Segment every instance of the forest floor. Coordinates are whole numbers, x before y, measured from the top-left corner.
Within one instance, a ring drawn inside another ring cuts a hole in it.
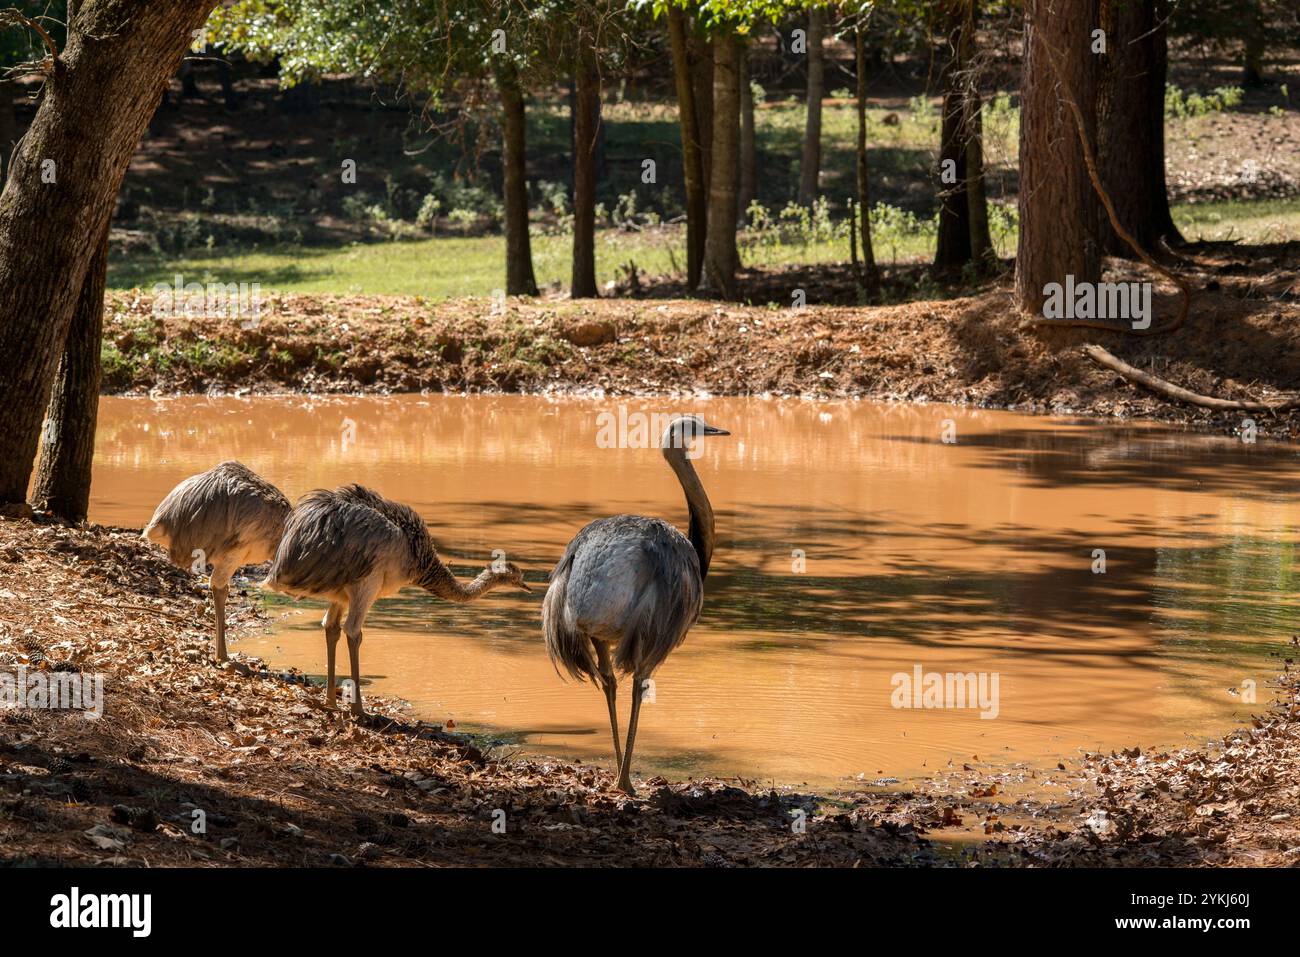
[[[1134,366],[1203,395],[1272,401],[1300,392],[1300,242],[1269,245],[1206,244],[1182,251],[1176,270],[1193,290],[1189,316],[1180,330],[1154,335],[1036,326],[1015,310],[1006,273],[955,297],[877,306],[755,307],[693,299],[641,299],[633,288],[620,298],[465,299],[433,303],[418,297],[267,294],[256,319],[185,315],[143,290],[111,293],[105,332],[105,392],[132,394],[204,393],[480,391],[804,396],[961,404],[1058,415],[1157,419],[1230,432],[1239,429],[1246,414],[1208,410],[1162,397],[1125,381],[1081,355],[1080,346],[1094,341]],[[817,289],[831,299],[835,286],[853,287],[850,268],[808,267],[749,273],[742,279],[753,292],[788,301],[791,288]],[[1175,286],[1141,266],[1113,259],[1107,280],[1154,282],[1152,327],[1158,329],[1173,321],[1182,299]],[[1300,413],[1254,414],[1260,434],[1294,439],[1300,432]]]
[[[375,720],[364,724],[323,708],[321,689],[296,673],[274,673],[244,655],[221,667],[210,662],[210,611],[200,582],[172,566],[132,530],[92,526],[82,529],[0,518],[0,692],[69,675],[103,677],[100,717],[39,707],[0,707],[0,864],[179,866],[380,866],[511,865],[842,866],[1297,865],[1300,858],[1300,683],[1290,646],[1278,647],[1277,702],[1220,742],[1164,753],[1087,754],[1050,772],[1002,769],[974,762],[913,791],[878,787],[832,794],[757,788],[747,781],[639,779],[637,799],[617,793],[608,769],[554,761],[496,759],[437,726],[414,723],[393,700],[368,698]],[[236,632],[260,624],[258,613],[242,597],[231,603]],[[1039,780],[1022,797],[1013,797],[1030,773]]]

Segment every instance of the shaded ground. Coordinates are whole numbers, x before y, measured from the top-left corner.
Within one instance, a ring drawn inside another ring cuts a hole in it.
[[[923,792],[820,795],[720,781],[640,781],[640,799],[619,795],[607,770],[557,762],[495,760],[438,727],[412,724],[390,700],[367,699],[380,720],[366,727],[322,708],[320,691],[295,674],[271,674],[254,659],[219,668],[208,661],[208,617],[202,588],[129,531],[93,526],[83,531],[0,518],[0,673],[103,674],[106,695],[103,718],[39,709],[0,709],[0,863],[140,865],[656,865],[907,866],[941,864],[1293,864],[1300,860],[1300,688],[1288,648],[1279,648],[1279,705],[1218,745],[1163,754],[1090,755],[1042,781],[1039,772],[972,763],[939,776]],[[239,627],[254,623],[259,615],[242,597],[232,604]],[[195,810],[206,816],[206,832],[194,833]],[[960,838],[960,851],[929,840]],[[803,811],[807,829],[792,826]]]
[[[151,291],[113,293],[106,329],[105,390],[111,392],[181,392],[594,391],[640,393],[780,394],[954,403],[1071,415],[1156,418],[1230,431],[1242,428],[1243,414],[1217,413],[1169,401],[1125,382],[1079,354],[1079,345],[1095,341],[1130,363],[1196,392],[1221,397],[1271,400],[1300,390],[1300,243],[1252,246],[1210,244],[1185,251],[1177,268],[1195,291],[1187,325],[1172,334],[1144,337],[1082,329],[1046,329],[1026,323],[1013,307],[1005,275],[972,294],[882,307],[816,306],[816,297],[842,298],[854,288],[849,268],[772,270],[745,276],[741,294],[789,303],[791,289],[806,288],[813,303],[804,308],[744,306],[684,299],[510,300],[467,299],[433,304],[416,297],[269,295],[256,323],[226,318],[155,315]],[[1162,279],[1153,288],[1154,327],[1175,317],[1181,297]],[[1300,417],[1255,415],[1260,433],[1294,437]],[[1143,268],[1115,260],[1108,280],[1160,280]]]
[[[104,674],[106,703],[102,719],[42,710],[0,711],[0,862],[161,865],[546,864],[696,865],[911,864],[933,859],[912,812],[895,813],[888,802],[845,808],[826,818],[815,794],[745,790],[715,780],[674,785],[655,779],[642,783],[643,800],[630,800],[613,790],[613,776],[603,769],[554,763],[492,760],[435,727],[405,723],[391,702],[369,697],[367,706],[385,718],[366,728],[321,707],[321,692],[296,677],[210,664],[203,592],[131,532],[97,527],[83,532],[0,520],[0,667]],[[796,835],[791,826],[795,809],[807,809],[807,832]],[[206,812],[207,834],[193,834],[193,810]],[[237,601],[239,618],[249,621],[247,602]],[[493,833],[497,819],[504,820],[505,834]]]

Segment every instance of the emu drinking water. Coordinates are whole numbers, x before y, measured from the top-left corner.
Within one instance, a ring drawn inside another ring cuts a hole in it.
[[[210,582],[216,617],[215,660],[227,661],[225,637],[225,608],[230,579],[241,566],[269,561],[275,555],[291,505],[279,490],[239,462],[227,461],[181,482],[162,500],[142,535],[167,549],[172,563],[200,571],[209,564],[212,568]]]
[[[663,520],[632,515],[620,515],[591,522],[573,538],[553,572],[542,610],[544,636],[550,659],[580,681],[589,678],[602,686],[607,702],[621,790],[634,795],[630,774],[634,743],[645,680],[683,640],[701,613],[704,583],[714,546],[714,513],[687,452],[690,443],[707,435],[729,435],[727,431],[707,425],[699,416],[684,416],[671,421],[661,440],[663,455],[676,475],[685,494],[689,515],[687,536]],[[626,747],[620,751],[616,705],[616,669],[633,675],[632,702]]]
[[[347,635],[353,689],[351,709],[358,717],[364,716],[360,688],[359,650],[364,622],[372,604],[379,598],[394,594],[407,584],[419,586],[441,598],[458,603],[472,602],[500,585],[513,585],[530,592],[519,567],[507,562],[492,565],[464,586],[439,558],[424,522],[412,508],[389,500],[355,483],[333,491],[317,490],[305,495],[292,510],[265,586],[294,596],[315,598],[330,602],[323,623],[327,646],[326,704],[335,707],[336,646],[341,632]]]

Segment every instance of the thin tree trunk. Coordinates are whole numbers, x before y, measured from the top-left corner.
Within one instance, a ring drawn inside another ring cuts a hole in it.
[[[799,204],[810,207],[818,197],[821,157],[822,100],[824,95],[824,61],[823,40],[827,15],[822,7],[815,7],[809,10],[807,25],[807,64],[806,119],[800,175]]]
[[[857,202],[860,221],[858,225],[862,258],[862,282],[869,295],[874,298],[879,296],[881,283],[879,270],[874,255],[870,224],[869,173],[867,142],[867,62],[864,39],[865,25],[860,25],[855,31],[857,134],[856,172]]]
[[[1266,47],[1266,30],[1262,11],[1260,5],[1262,0],[1249,0],[1241,14],[1245,20],[1245,31],[1243,57],[1243,85],[1250,87],[1258,87],[1264,85],[1263,66],[1263,58]]]
[[[741,51],[740,94],[741,101],[740,162],[738,208],[742,221],[748,216],[747,212],[756,195],[756,176],[757,170],[756,147],[755,107],[749,71],[749,55],[747,46],[743,46]]]
[[[33,500],[37,508],[71,522],[80,522],[87,519],[101,375],[101,352],[108,245],[107,226],[84,279],[55,380],[40,447],[40,457]]]
[[[531,255],[526,172],[525,104],[518,76],[513,67],[502,68],[498,76],[498,89],[501,101],[503,141],[503,198],[505,221],[507,267],[506,290],[507,295],[537,296],[538,292]]]
[[[942,114],[939,165],[937,171],[936,190],[940,205],[934,268],[938,272],[951,272],[961,269],[971,258],[971,226],[966,192],[967,158],[964,142],[965,95],[961,61],[963,25],[959,19],[949,33],[950,55],[941,72],[942,100]],[[959,17],[960,11],[950,6],[952,14]]]
[[[194,66],[194,59],[187,57],[182,63],[179,70],[179,78],[181,85],[179,100],[203,98],[197,83]]]
[[[977,269],[982,272],[992,266],[996,257],[992,244],[989,224],[982,147],[982,103],[978,90],[972,88],[967,91],[964,103],[965,154],[967,217],[971,258]]]
[[[1136,0],[1124,5],[1104,4],[1102,26],[1108,38],[1108,54],[1102,68],[1098,98],[1097,160],[1101,179],[1110,196],[1121,224],[1145,250],[1152,252],[1164,238],[1181,241],[1169,211],[1164,168],[1164,94],[1166,63],[1166,38],[1162,24],[1164,11],[1158,11],[1155,0]],[[1132,258],[1137,255],[1112,227],[1103,210],[1098,212],[1099,233],[1105,254]]]
[[[238,108],[239,101],[234,89],[233,80],[233,66],[227,59],[217,59],[216,61],[225,109],[232,112]]]
[[[740,40],[728,31],[716,30],[713,41],[714,85],[713,90],[714,120],[712,130],[712,171],[710,177],[708,231],[701,291],[733,301],[736,297],[736,273],[738,262],[736,243],[737,201],[737,170],[739,159],[739,131],[740,109],[739,74]]]
[[[1155,51],[1152,79],[1147,88],[1148,100],[1146,114],[1148,118],[1147,134],[1153,146],[1147,170],[1148,194],[1154,198],[1155,206],[1152,216],[1154,230],[1168,245],[1178,245],[1186,242],[1173,219],[1168,197],[1165,158],[1165,121],[1164,110],[1168,68],[1168,40],[1167,25],[1171,10],[1170,0],[1156,0],[1155,15],[1158,25],[1152,39]]]
[[[965,189],[971,258],[980,272],[992,266],[994,255],[989,229],[982,146],[982,104],[975,72],[974,49],[978,0],[963,0],[963,23],[958,51],[961,87],[963,94],[962,134],[964,143]]]
[[[681,133],[687,218],[687,272],[688,288],[694,289],[699,285],[704,253],[708,196],[704,174],[701,135],[696,109],[696,102],[687,36],[685,13],[679,8],[672,4],[668,9],[668,24]]]
[[[693,52],[691,62],[695,109],[698,126],[704,188],[707,196],[711,182],[712,164],[712,137],[714,106],[714,54],[712,40],[695,34],[692,39]]]
[[[1047,283],[1064,283],[1068,274],[1077,282],[1099,282],[1101,266],[1094,195],[1073,118],[1048,57],[1059,60],[1061,79],[1085,116],[1085,133],[1094,143],[1098,58],[1090,52],[1091,32],[1098,22],[1098,0],[1026,0],[1020,145],[1019,232],[1015,278],[1017,303],[1027,312],[1041,313]],[[1046,42],[1054,53],[1043,49]]]
[[[587,50],[577,68],[574,108],[574,141],[573,145],[574,195],[573,256],[571,284],[571,297],[588,298],[598,296],[595,259],[596,152],[599,125],[600,81],[593,54]]]
[[[15,155],[0,202],[0,407],[6,411],[6,427],[0,434],[0,507],[21,505],[25,499],[43,419],[63,347],[88,269],[95,256],[129,160],[192,38],[215,4],[213,0],[87,0],[73,18],[66,47],[56,60],[35,119]]]

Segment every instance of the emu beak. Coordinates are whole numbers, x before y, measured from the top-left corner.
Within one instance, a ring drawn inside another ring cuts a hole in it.
[[[704,434],[708,435],[729,436],[731,433],[726,430],[709,425],[706,424]]]
[[[525,582],[521,581],[518,584],[521,589],[526,592],[532,593],[533,589]]]

